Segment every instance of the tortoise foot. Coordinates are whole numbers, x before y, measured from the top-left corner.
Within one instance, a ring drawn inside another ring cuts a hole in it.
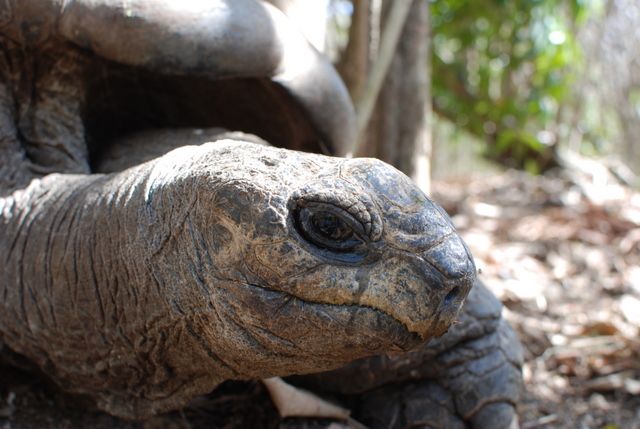
[[[518,429],[518,419],[516,407],[522,386],[520,366],[521,362],[520,350],[513,331],[505,321],[501,320],[496,330],[480,338],[460,344],[435,358],[440,363],[453,363],[435,379],[413,380],[380,387],[359,397],[355,418],[371,428],[425,428]]]

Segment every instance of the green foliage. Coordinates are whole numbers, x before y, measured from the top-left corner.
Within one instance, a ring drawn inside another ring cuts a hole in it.
[[[535,174],[553,165],[554,134],[549,129],[558,115],[560,103],[569,91],[572,82],[574,66],[580,62],[580,52],[571,30],[584,20],[589,10],[586,0],[432,0],[433,68],[432,74],[434,111],[487,142],[486,156],[508,165],[529,170]]]

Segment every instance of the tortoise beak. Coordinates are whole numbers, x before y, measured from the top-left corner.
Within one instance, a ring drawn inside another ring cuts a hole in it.
[[[422,258],[442,276],[443,280],[439,289],[440,305],[437,311],[436,336],[444,334],[455,319],[472,287],[476,278],[476,267],[472,256],[467,247],[459,236],[455,233],[448,236],[445,240],[423,253]]]

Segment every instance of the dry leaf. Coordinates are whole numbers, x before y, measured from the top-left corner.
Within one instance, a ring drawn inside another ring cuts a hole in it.
[[[274,404],[278,410],[281,417],[304,417],[331,418],[343,420],[349,419],[350,411],[327,401],[306,390],[295,387],[288,384],[278,377],[262,380],[268,391]]]

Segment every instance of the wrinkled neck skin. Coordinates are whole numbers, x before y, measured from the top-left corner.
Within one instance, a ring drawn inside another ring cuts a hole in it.
[[[11,349],[30,358],[67,388],[93,394],[99,391],[98,406],[119,415],[140,416],[175,407],[196,394],[206,393],[223,380],[256,378],[335,367],[350,359],[345,355],[297,361],[270,350],[270,341],[252,337],[240,320],[243,302],[236,300],[232,291],[242,289],[250,296],[243,260],[248,243],[246,231],[238,231],[227,199],[239,198],[244,188],[226,175],[241,163],[231,151],[187,146],[154,161],[114,175],[72,175],[54,174],[32,181],[28,187],[0,200],[3,227],[0,231],[0,337]],[[203,172],[202,164],[211,164],[214,157],[218,167]]]
[[[158,190],[151,182],[156,162],[152,162],[125,173],[112,175],[52,175],[33,180],[28,187],[0,200],[1,221],[0,236],[0,338],[14,350],[30,358],[64,384],[70,380],[75,391],[104,392],[99,407],[126,415],[148,414],[157,410],[146,410],[143,403],[127,403],[128,398],[120,398],[117,392],[126,391],[135,397],[153,396],[156,386],[171,404],[171,392],[179,391],[184,397],[208,391],[224,379],[248,377],[237,363],[217,354],[238,328],[227,320],[213,320],[216,313],[214,291],[209,295],[189,288],[208,288],[203,284],[192,284],[198,270],[209,270],[213,260],[192,260],[192,255],[184,255],[185,270],[195,270],[193,278],[184,278],[184,272],[172,272],[161,266],[158,254],[179,240],[194,240],[186,236],[190,227],[189,212],[198,197],[185,188],[182,202],[173,195],[170,224],[158,217],[151,194]],[[152,405],[160,410],[166,406],[161,399]],[[212,220],[220,208],[210,205]],[[222,290],[235,280],[216,284]],[[228,329],[216,333],[223,323]],[[197,295],[198,299],[189,300],[189,294]],[[189,307],[181,307],[182,302],[189,302]],[[200,244],[191,241],[194,249]]]

